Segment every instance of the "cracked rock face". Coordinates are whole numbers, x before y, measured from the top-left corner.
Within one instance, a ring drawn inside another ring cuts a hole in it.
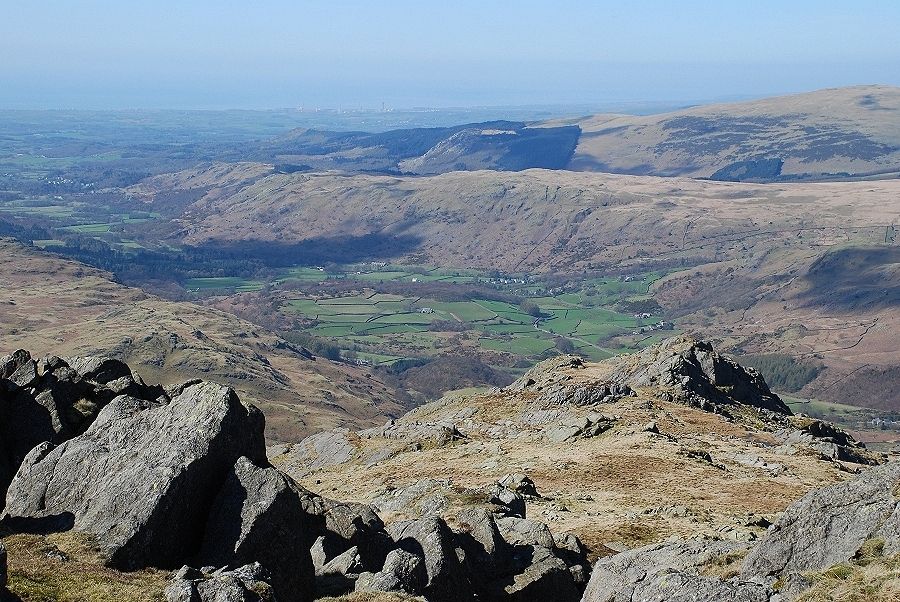
[[[662,386],[678,391],[678,398],[693,405],[701,401],[723,404],[739,403],[761,409],[788,415],[792,412],[778,396],[771,392],[761,375],[754,369],[741,367],[737,362],[714,351],[711,344],[686,337],[674,337],[631,356],[624,357],[619,368],[612,378],[634,387]]]
[[[777,577],[789,577],[803,572],[823,570],[854,557],[867,540],[878,539],[883,541],[885,555],[900,553],[900,461],[893,462],[867,470],[851,480],[810,492],[787,509],[765,536],[750,552],[743,563],[742,577],[772,580]]]
[[[314,571],[307,543],[310,521],[303,508],[301,497],[309,493],[274,468],[257,466],[249,458],[240,457],[217,495],[208,518],[199,559],[201,563],[216,566],[236,566],[257,562],[272,569],[271,584],[278,599],[284,602],[298,602],[308,599],[306,593],[314,590]]]
[[[29,453],[9,487],[5,517],[9,524],[25,524],[74,529],[95,535],[111,566],[128,570],[152,565],[164,568],[176,566],[196,551],[212,500],[237,459],[244,454],[258,462],[265,462],[262,415],[255,407],[242,404],[232,390],[209,382],[188,387],[169,403],[161,404],[123,395],[111,400],[83,435],[59,444],[43,443]]]
[[[599,560],[595,565],[582,602],[769,602],[771,592],[761,584],[738,581],[725,581],[712,577],[701,576],[700,572],[705,565],[728,555],[745,551],[747,546],[734,542],[689,540],[664,544],[657,544],[621,553]]]

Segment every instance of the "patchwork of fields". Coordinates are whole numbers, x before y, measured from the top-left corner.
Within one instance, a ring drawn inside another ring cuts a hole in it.
[[[387,266],[375,271],[350,270],[342,273],[299,271],[285,274],[278,281],[342,279],[357,283],[359,289],[337,295],[305,294],[301,283],[297,294],[285,295],[279,311],[302,318],[310,334],[332,340],[342,348],[353,350],[359,359],[377,365],[390,364],[398,360],[452,352],[455,347],[488,353],[500,353],[512,356],[511,367],[520,359],[533,360],[556,350],[579,353],[592,359],[600,359],[654,342],[673,332],[659,329],[660,316],[644,313],[638,315],[614,309],[618,302],[646,299],[648,286],[659,275],[649,274],[623,282],[621,278],[593,279],[579,284],[579,289],[549,294],[545,284],[522,276],[493,278],[470,271],[450,272],[445,270],[405,271],[402,266]],[[481,283],[524,298],[528,304],[472,296],[456,301],[422,295],[397,294],[378,292],[378,282],[405,282],[408,290],[415,290],[415,283],[438,282],[460,284]],[[255,286],[254,282],[233,282],[222,279],[220,284],[240,290]]]

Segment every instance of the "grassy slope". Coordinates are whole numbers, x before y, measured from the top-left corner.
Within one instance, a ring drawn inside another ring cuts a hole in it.
[[[785,353],[822,360],[828,367],[816,382],[820,390],[864,364],[887,367],[900,365],[900,355],[891,335],[900,325],[897,303],[832,304],[838,286],[851,290],[859,283],[823,277],[821,257],[831,250],[891,247],[897,239],[896,215],[900,214],[900,181],[760,185],[536,170],[519,173],[453,173],[427,178],[319,175],[264,175],[266,166],[243,164],[168,175],[148,180],[132,191],[151,202],[155,191],[173,187],[214,186],[213,190],[184,212],[185,241],[198,244],[211,240],[255,240],[291,242],[376,233],[387,241],[396,236],[415,241],[412,248],[398,248],[399,259],[430,265],[578,274],[592,269],[637,270],[663,266],[674,271],[654,285],[651,293],[678,318],[681,327],[718,340],[741,353]],[[896,264],[878,264],[865,273],[871,285],[887,281],[893,291],[898,287]],[[218,181],[230,182],[230,188],[214,188]],[[832,400],[866,404],[866,400]],[[844,271],[853,274],[852,262]]]
[[[738,162],[774,157],[784,161],[781,173],[788,176],[846,173],[863,174],[900,171],[900,88],[881,86],[858,86],[731,104],[702,106],[670,113],[649,116],[601,115],[581,121],[582,135],[569,168],[639,174],[711,177],[716,171]]]
[[[392,400],[394,394],[376,379],[363,379],[361,371],[321,359],[311,361],[278,347],[279,339],[270,332],[224,312],[187,303],[169,302],[111,282],[105,273],[8,242],[0,241],[0,258],[5,267],[0,273],[0,354],[23,348],[37,355],[113,354],[128,361],[147,381],[171,384],[198,377],[222,382],[234,386],[243,398],[258,403],[266,414],[269,438],[289,441],[309,432],[339,424],[357,425],[382,423],[388,414],[402,411]]]

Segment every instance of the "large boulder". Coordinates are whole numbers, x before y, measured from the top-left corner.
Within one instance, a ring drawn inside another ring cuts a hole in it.
[[[900,461],[893,461],[886,464],[866,470],[851,480],[812,491],[788,508],[747,556],[742,567],[742,577],[769,581],[780,578],[784,581],[792,581],[802,573],[822,570],[854,558],[868,540],[881,540],[885,555],[900,554]]]
[[[499,517],[497,522],[501,535],[511,545],[539,546],[549,548],[555,547],[552,533],[545,523],[539,521],[514,517]]]
[[[453,533],[441,518],[433,516],[413,520],[403,521],[388,526],[387,531],[400,549],[423,558],[426,576],[425,585],[419,593],[434,602],[455,602],[473,599],[473,591],[455,550]]]
[[[258,465],[246,457],[241,457],[237,461],[218,494],[209,514],[199,558],[199,565],[238,566],[255,562],[261,563],[271,574],[271,583],[277,598],[282,602],[302,602],[313,599],[315,576],[308,543],[310,520],[303,507],[301,497],[310,494],[279,471],[271,467]]]
[[[645,602],[769,602],[771,592],[761,584],[739,581],[727,581],[700,575],[703,567],[731,554],[742,553],[746,548],[741,544],[735,542],[691,540],[646,546],[601,559],[595,565],[582,599],[583,602],[632,602],[638,600]]]
[[[539,546],[529,546],[518,550],[519,561],[524,560],[524,568],[506,577],[489,584],[484,599],[511,602],[529,602],[535,600],[552,600],[560,602],[577,602],[582,594],[567,564],[549,549]]]
[[[232,390],[209,382],[189,386],[169,403],[157,403],[122,395],[112,400],[100,413],[84,434],[60,444],[43,443],[29,453],[8,489],[4,521],[11,527],[21,529],[74,528],[94,535],[110,566],[129,570],[149,566],[175,568],[198,551],[207,517],[217,492],[241,455],[257,463],[265,463],[263,415],[253,406],[243,405]]]
[[[126,394],[145,399],[166,401],[162,387],[148,387],[120,361],[107,358],[71,358],[68,362],[55,356],[48,356],[36,361],[23,349],[0,359],[0,501],[5,497],[6,489],[16,470],[28,453],[37,445],[46,442],[58,444],[84,432],[95,418],[101,408],[117,395]]]
[[[355,592],[401,592],[409,594],[414,594],[423,590],[426,586],[427,578],[423,557],[401,549],[397,549],[390,552],[387,556],[383,568],[376,573],[368,572],[361,573],[355,583]]]
[[[456,545],[465,552],[466,571],[471,581],[477,584],[487,583],[500,575],[506,575],[515,570],[514,561],[514,549],[501,535],[494,514],[484,508],[474,507],[460,511],[456,516],[457,529],[455,533]]]

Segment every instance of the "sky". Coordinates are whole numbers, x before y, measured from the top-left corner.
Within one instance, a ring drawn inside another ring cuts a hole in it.
[[[243,0],[152,0],[0,0],[0,108],[278,108],[282,107],[381,108],[588,104],[623,102],[689,102],[757,97],[856,84],[900,84],[900,0],[673,0],[595,1],[479,0],[343,0],[317,1]]]

